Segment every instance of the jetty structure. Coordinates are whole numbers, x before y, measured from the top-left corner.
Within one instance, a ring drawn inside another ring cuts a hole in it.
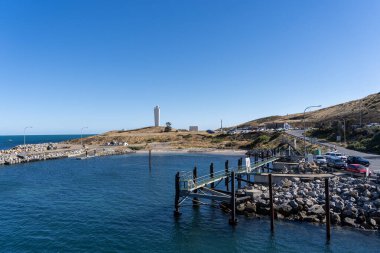
[[[209,174],[198,176],[197,166],[192,171],[182,172],[177,172],[175,176],[175,187],[174,216],[177,218],[181,216],[180,207],[184,205],[185,201],[191,199],[194,206],[209,205],[203,200],[212,200],[211,205],[216,207],[215,203],[219,201],[221,209],[230,212],[229,225],[237,225],[238,221],[237,216],[237,206],[244,202],[257,199],[254,188],[250,195],[241,193],[242,183],[249,185],[255,185],[256,181],[260,184],[264,184],[268,185],[269,191],[269,199],[267,208],[270,219],[270,229],[274,233],[274,222],[275,216],[274,195],[273,191],[274,185],[278,190],[279,181],[288,180],[288,178],[297,178],[303,180],[311,181],[315,180],[319,181],[324,180],[324,197],[325,209],[326,237],[328,242],[330,239],[331,220],[330,215],[330,200],[329,179],[336,176],[332,174],[272,174],[273,163],[279,160],[283,160],[285,156],[281,150],[275,149],[257,152],[251,152],[253,159],[252,163],[246,161],[246,165],[243,167],[243,158],[238,159],[238,166],[230,169],[228,160],[226,161],[224,170],[214,171],[214,164],[210,163],[210,170]],[[225,190],[219,186],[224,183]],[[261,195],[261,191],[256,192]]]
[[[193,198],[193,205],[204,204],[200,199],[208,199],[230,203],[231,207],[231,216],[229,223],[233,225],[237,223],[235,208],[236,203],[249,199],[249,196],[237,197],[236,196],[235,178],[236,179],[238,188],[241,188],[242,182],[251,183],[255,183],[250,180],[250,176],[257,174],[258,171],[266,169],[269,173],[270,164],[276,161],[280,158],[277,154],[275,149],[264,151],[255,154],[253,163],[248,167],[243,165],[243,160],[241,157],[238,161],[238,166],[235,168],[229,168],[229,162],[225,161],[225,169],[220,171],[214,171],[214,164],[210,163],[210,174],[204,175],[198,177],[197,169],[195,166],[193,172],[177,172],[175,179],[175,208],[174,215],[177,217],[181,215],[180,210],[180,206],[189,198]],[[219,184],[224,181],[226,191],[215,188]],[[231,190],[229,192],[229,185]]]

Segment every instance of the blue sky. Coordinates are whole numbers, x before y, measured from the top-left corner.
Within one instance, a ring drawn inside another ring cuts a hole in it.
[[[233,125],[264,116],[301,112],[307,105],[320,104],[327,106],[359,98],[380,91],[380,1],[337,1],[305,0],[272,1],[174,0],[104,1],[85,0],[39,1],[0,0],[0,111],[1,115],[0,134],[20,134],[27,125],[33,126],[31,133],[42,134],[79,133],[82,126],[89,126],[88,132],[97,133],[115,129],[128,129],[153,125],[153,107],[159,104],[161,108],[161,122],[171,121],[175,128],[186,128],[190,125],[199,125],[201,129],[218,128],[222,118],[226,125]]]

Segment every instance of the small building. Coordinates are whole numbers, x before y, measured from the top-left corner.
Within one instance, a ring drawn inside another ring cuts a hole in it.
[[[189,131],[196,132],[198,132],[198,126],[189,126]]]
[[[265,126],[266,129],[282,129],[287,130],[291,129],[291,125],[285,122],[286,123],[282,122],[273,122],[271,123],[266,123]]]

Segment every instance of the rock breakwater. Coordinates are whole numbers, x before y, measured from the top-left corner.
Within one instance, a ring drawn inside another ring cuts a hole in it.
[[[39,161],[64,158],[71,157],[92,155],[94,156],[117,155],[122,154],[133,153],[135,152],[128,148],[122,147],[113,148],[107,147],[102,147],[96,146],[86,147],[78,145],[70,145],[55,143],[43,143],[41,144],[36,144],[20,145],[8,150],[0,150],[0,165],[10,165],[14,164],[31,162],[35,161]]]
[[[371,230],[379,230],[380,226],[380,185],[374,182],[369,182],[362,178],[340,177],[334,177],[329,180],[330,194],[330,200],[331,224]],[[321,223],[326,223],[325,197],[324,184],[323,180],[308,180],[304,181],[299,178],[292,178],[291,180],[285,179],[278,185],[273,185],[273,197],[275,214],[275,218],[282,219]],[[269,201],[269,188],[265,185],[254,185],[239,190],[240,194],[251,196],[251,200],[237,206],[238,213],[248,216],[254,216],[269,215],[270,210]]]

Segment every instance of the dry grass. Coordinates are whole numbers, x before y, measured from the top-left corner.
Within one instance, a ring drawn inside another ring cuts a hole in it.
[[[100,135],[88,137],[82,141],[87,145],[104,145],[109,142],[127,142],[130,147],[137,147],[140,149],[147,149],[151,148],[156,149],[178,149],[201,148],[224,149],[247,149],[271,146],[278,143],[278,135],[269,134],[268,141],[259,141],[261,133],[242,134],[238,135],[214,134],[209,134],[205,132],[191,132],[183,131],[183,132],[174,130],[170,132],[164,132],[162,128],[150,127],[146,128],[127,131],[112,131]],[[77,145],[80,141],[78,140],[73,140],[69,142]]]
[[[320,123],[337,120],[337,119],[342,118],[350,121],[359,123],[360,112],[362,112],[363,123],[376,122],[380,122],[380,93],[376,93],[368,96],[362,99],[352,101],[340,104],[333,106],[310,112],[305,114],[305,117],[308,122],[316,122]],[[259,119],[251,121],[241,124],[241,126],[257,126],[264,123],[271,123],[275,122],[279,123],[283,122],[287,122],[292,125],[296,126],[300,126],[303,118],[303,113],[297,113],[284,116],[273,116]]]

